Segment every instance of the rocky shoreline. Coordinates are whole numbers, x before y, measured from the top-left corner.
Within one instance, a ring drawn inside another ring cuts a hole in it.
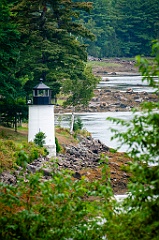
[[[65,150],[65,154],[58,154],[58,163],[59,169],[64,168],[69,169],[74,171],[74,177],[79,179],[84,176],[90,181],[101,178],[102,173],[101,173],[103,165],[108,164],[110,173],[111,185],[115,194],[124,194],[127,190],[127,186],[129,175],[125,171],[120,168],[127,166],[128,162],[130,162],[130,158],[125,155],[125,153],[112,152],[110,148],[104,144],[99,140],[95,140],[90,136],[84,137],[80,135],[77,137],[80,142],[76,145],[68,145],[64,144],[63,146]]]
[[[66,169],[71,170],[75,179],[79,179],[80,180],[83,175],[89,181],[93,181],[96,179],[100,179],[102,174],[102,169],[103,165],[108,164],[110,173],[111,184],[114,192],[114,194],[124,194],[127,190],[127,184],[129,176],[125,171],[121,170],[121,167],[126,166],[130,160],[124,153],[115,153],[111,152],[111,149],[98,140],[93,139],[91,136],[84,137],[80,135],[77,136],[78,142],[76,145],[72,144],[62,144],[64,152],[57,155],[56,159],[52,160],[48,158],[40,158],[35,160],[31,163],[26,165],[26,169],[19,167],[13,172],[5,171],[0,175],[0,181],[7,184],[11,184],[15,185],[19,176],[25,179],[28,174],[38,172],[42,172],[43,174],[42,180],[45,181],[51,178],[52,174],[56,171],[60,171],[62,169]]]
[[[126,112],[131,111],[131,109],[140,107],[140,104],[145,101],[150,102],[158,102],[158,96],[157,94],[144,91],[140,92],[134,91],[133,88],[128,88],[125,92],[118,90],[111,89],[111,87],[107,87],[99,89],[98,88],[94,90],[94,94],[93,98],[89,102],[88,107],[80,106],[74,108],[70,106],[65,108],[59,105],[55,105],[55,113],[59,113],[82,112]],[[98,66],[93,68],[93,74],[99,77],[104,77],[105,80],[101,81],[110,81],[108,76],[140,76],[137,68],[135,65],[135,61],[128,61],[117,58],[115,59],[104,59],[98,61],[103,61],[111,63],[114,63],[108,67],[102,67]],[[97,61],[97,59],[93,59],[90,61]],[[113,64],[120,64],[119,66]],[[64,100],[63,98],[60,100]]]
[[[144,92],[134,92],[131,88],[124,92],[118,91],[114,91],[110,89],[98,89],[94,90],[94,96],[89,103],[87,107],[80,106],[76,107],[75,112],[127,112],[134,108],[139,108],[141,103],[145,101],[150,102],[156,102],[158,101],[158,97],[156,94],[143,91]],[[70,112],[74,111],[74,108],[70,106],[66,108],[64,108],[61,106],[56,105],[55,108],[55,113],[63,113]]]
[[[48,180],[55,171],[63,169],[72,170],[74,179],[78,179],[80,180],[83,175],[89,181],[93,181],[101,178],[102,165],[108,164],[110,172],[111,185],[115,194],[125,194],[127,191],[127,184],[130,177],[128,173],[123,170],[123,167],[128,165],[131,160],[124,153],[114,152],[107,146],[103,144],[100,140],[95,140],[90,136],[84,137],[78,134],[78,144],[73,144],[65,142],[59,142],[62,146],[64,150],[63,153],[58,154],[56,158],[52,161],[48,158],[41,158],[34,160],[31,164],[27,164],[26,169],[19,167],[13,172],[5,171],[0,174],[0,181],[9,184],[16,184],[18,176],[25,178],[27,174],[38,172],[43,172],[43,181]],[[127,89],[127,92],[115,91],[111,89],[94,89],[94,96],[87,107],[80,106],[74,110],[77,112],[106,112],[131,111],[132,108],[137,108],[144,101],[158,101],[158,96],[154,94],[145,92],[135,92],[131,89]],[[136,70],[134,65],[124,60],[122,69],[116,69],[121,72],[117,72],[112,68],[108,69],[100,68],[95,68],[94,73],[99,76],[100,75],[118,74],[123,75],[136,75]],[[75,109],[71,107],[64,108],[61,106],[55,105],[55,113],[62,113],[71,112]]]

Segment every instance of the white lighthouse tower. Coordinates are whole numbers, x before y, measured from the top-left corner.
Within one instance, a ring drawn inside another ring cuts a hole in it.
[[[54,122],[54,105],[51,104],[51,92],[49,87],[43,83],[43,79],[40,79],[40,83],[33,88],[33,104],[29,104],[29,114],[28,135],[28,142],[33,142],[36,134],[39,132],[43,132],[46,136],[44,145],[47,149],[49,153],[48,157],[55,157],[56,155],[55,133]]]

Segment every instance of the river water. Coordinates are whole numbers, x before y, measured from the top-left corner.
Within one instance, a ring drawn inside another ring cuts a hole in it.
[[[90,132],[92,136],[94,139],[98,139],[109,147],[113,148],[117,148],[120,144],[115,140],[110,140],[113,135],[111,131],[111,128],[118,128],[116,125],[111,122],[105,119],[108,117],[115,117],[123,119],[128,120],[132,117],[132,113],[128,112],[104,112],[98,113],[100,112],[97,113],[76,113],[75,116],[75,120],[77,116],[78,118],[79,116],[82,121],[83,125],[83,128]],[[64,114],[62,115],[55,115],[55,119],[56,125],[61,125],[62,127],[69,128],[70,126],[71,114]],[[120,147],[119,151],[125,151],[127,150],[127,146],[125,145]],[[123,131],[126,129],[120,127],[120,130]]]
[[[119,145],[118,141],[116,140],[111,140],[112,135],[111,128],[115,127],[119,129],[119,127],[116,126],[111,122],[105,119],[108,117],[113,117],[123,119],[129,121],[132,117],[132,113],[130,112],[105,112],[99,113],[94,112],[96,113],[77,113],[76,112],[75,117],[80,117],[84,126],[82,127],[91,133],[93,138],[98,139],[109,147],[116,149]],[[98,84],[98,88],[105,88],[109,89],[109,88],[114,91],[116,90],[125,91],[129,88],[132,88],[134,92],[142,92],[140,91],[152,92],[155,90],[150,87],[149,87],[147,82],[142,82],[142,77],[140,76],[108,76],[108,77],[103,77],[101,82]],[[64,114],[62,115],[55,115],[55,123],[56,125],[60,125],[63,127],[69,128],[70,124],[71,114]],[[124,145],[123,144],[118,151],[124,152],[127,151],[128,146]],[[126,129],[120,127],[120,132],[121,131],[125,131]],[[105,78],[108,80],[106,81],[105,82]]]
[[[153,88],[148,86],[148,82],[146,80],[142,81],[142,76],[108,76],[106,77],[102,77],[102,81],[98,84],[97,88],[109,88],[115,91],[116,90],[123,91],[123,92],[127,90],[128,88],[132,88],[134,92],[139,92],[143,91],[148,92],[154,92],[154,90]],[[157,78],[155,78],[153,79],[157,81]]]

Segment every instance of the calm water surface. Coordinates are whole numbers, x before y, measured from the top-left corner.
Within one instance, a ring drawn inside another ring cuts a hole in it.
[[[118,127],[110,121],[106,120],[107,117],[114,117],[122,119],[127,120],[131,119],[133,113],[129,112],[103,112],[101,113],[81,113],[75,114],[75,118],[80,117],[82,121],[83,125],[83,128],[90,132],[92,135],[93,139],[98,139],[109,147],[113,148],[117,148],[120,144],[115,140],[110,140],[113,135],[112,131],[111,133],[111,128],[116,128],[118,129],[119,127]],[[62,127],[69,128],[70,126],[71,114],[64,114],[60,115],[55,115],[55,124],[58,125],[58,124],[62,126]],[[125,151],[127,150],[127,146],[125,145],[121,146],[119,151]],[[121,126],[120,126],[120,131],[124,131],[127,129],[121,128]]]
[[[81,118],[83,124],[83,128],[84,128],[91,133],[93,138],[98,139],[109,147],[113,148],[117,148],[120,144],[115,140],[111,140],[112,135],[111,128],[115,127],[121,131],[125,131],[126,129],[119,127],[116,126],[111,122],[105,119],[108,117],[112,117],[119,118],[129,121],[132,117],[132,113],[130,112],[104,112],[100,113],[79,113],[75,115]],[[100,88],[104,88],[109,89],[115,91],[117,90],[121,91],[125,91],[129,88],[131,88],[136,92],[140,92],[144,91],[149,92],[154,92],[154,89],[153,89],[149,87],[147,82],[146,81],[142,82],[142,76],[106,76],[108,77],[103,77],[101,82],[99,83],[97,87]],[[59,116],[55,114],[55,123],[56,125],[60,124],[61,126],[69,128],[70,124],[71,114],[64,114]],[[127,146],[125,145],[120,147],[119,151],[125,151],[127,150]],[[155,80],[157,81],[157,77]]]
[[[134,92],[139,92],[143,91],[150,92],[154,92],[154,89],[148,86],[148,82],[146,80],[142,81],[142,76],[108,76],[106,77],[102,77],[102,81],[99,83],[97,87],[100,88],[105,88],[115,90],[119,90],[124,92],[125,91],[129,88],[132,88]],[[156,80],[157,82],[157,78],[153,78]]]

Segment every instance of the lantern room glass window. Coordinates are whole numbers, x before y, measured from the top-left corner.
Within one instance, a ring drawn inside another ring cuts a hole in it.
[[[45,89],[39,89],[41,90],[35,89],[37,90],[33,90],[33,96],[36,97],[44,97],[42,96],[47,97],[49,96],[49,90]]]

